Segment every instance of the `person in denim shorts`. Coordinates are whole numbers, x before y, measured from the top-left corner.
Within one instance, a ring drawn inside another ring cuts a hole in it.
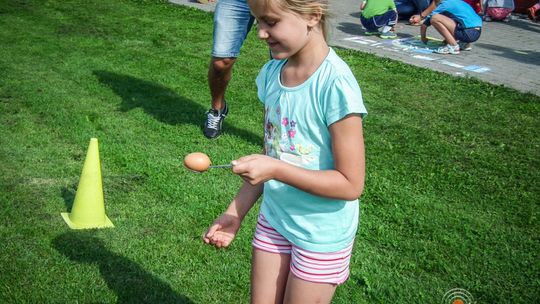
[[[209,65],[208,74],[208,82],[211,95],[211,107],[206,114],[207,116],[203,132],[206,137],[211,139],[217,137],[221,134],[223,121],[228,113],[228,107],[225,101],[225,94],[228,84],[232,77],[232,68],[239,54],[244,41],[254,22],[254,18],[251,14],[246,0],[221,0],[217,2],[214,14],[213,44],[212,51],[212,57]]]

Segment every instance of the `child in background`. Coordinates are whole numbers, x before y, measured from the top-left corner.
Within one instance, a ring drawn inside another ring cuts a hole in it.
[[[398,15],[395,4],[393,0],[364,0],[360,7],[361,11],[360,22],[366,30],[365,35],[378,35],[382,38],[392,39],[397,37],[394,31],[394,27],[398,19]],[[379,29],[383,29],[379,34]]]
[[[515,8],[513,0],[485,0],[484,5],[484,21],[498,21],[509,22],[511,14]]]
[[[337,285],[344,283],[348,278],[350,257],[358,224],[359,210],[358,198],[364,190],[365,168],[362,118],[366,113],[359,86],[349,67],[327,44],[325,27],[327,16],[328,0],[247,0],[252,12],[258,22],[258,37],[268,44],[273,59],[266,63],[257,77],[258,97],[264,105],[264,153],[245,156],[233,161],[232,171],[244,179],[243,185],[224,213],[213,222],[203,237],[205,243],[221,248],[229,246],[239,229],[242,221],[257,200],[262,194],[262,202],[253,241],[251,284],[251,303],[330,303]]]
[[[471,43],[479,39],[481,32],[482,24],[482,20],[468,4],[461,0],[435,0],[436,7],[425,19],[421,27],[421,40],[426,44],[428,40],[426,35],[428,26],[432,25],[443,37],[446,42],[446,46],[441,47],[435,51],[436,53],[447,54],[460,54],[460,48],[458,41],[464,44],[463,48],[467,50],[471,49]]]
[[[426,16],[427,16],[434,10],[436,6],[435,1],[433,1],[426,7],[427,8],[419,13],[421,14],[416,15],[412,15],[409,20],[409,24],[414,25],[421,25]],[[483,10],[482,1],[484,0],[462,0],[465,2],[469,4],[477,14],[481,15]]]
[[[483,10],[482,7],[482,1],[484,0],[462,0],[465,2],[469,4],[474,10],[477,14],[481,15]]]
[[[527,13],[530,20],[534,22],[538,22],[540,18],[539,19],[540,15],[539,13],[540,11],[540,0],[538,3],[534,5],[527,9]]]

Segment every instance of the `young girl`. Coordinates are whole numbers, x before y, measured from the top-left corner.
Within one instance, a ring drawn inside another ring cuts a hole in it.
[[[363,27],[366,29],[365,34],[368,35],[378,35],[384,39],[392,39],[397,37],[394,31],[394,27],[397,22],[398,16],[395,4],[393,0],[364,0],[360,6],[361,12],[360,20]],[[381,32],[378,31],[382,28]]]
[[[513,0],[484,0],[483,6],[484,12],[484,21],[498,21],[509,22],[511,14],[515,8]]]
[[[461,0],[434,0],[436,7],[425,19],[421,27],[421,40],[426,44],[428,40],[426,35],[428,26],[432,25],[443,37],[447,44],[436,50],[437,53],[446,54],[460,54],[460,48],[458,41],[464,45],[463,48],[468,50],[472,49],[470,44],[478,40],[481,34],[482,24],[482,20],[475,12],[470,5]]]
[[[262,68],[256,80],[259,98],[264,105],[264,153],[246,156],[232,162],[234,172],[244,179],[243,185],[224,213],[214,221],[203,237],[205,243],[221,248],[229,245],[239,229],[243,219],[259,197],[263,197],[253,242],[251,286],[251,303],[330,303],[337,285],[344,283],[349,276],[349,261],[358,224],[359,208],[358,198],[363,191],[365,167],[362,116],[366,114],[359,86],[349,68],[326,43],[325,32],[327,1],[319,0],[248,0],[252,12],[258,21],[258,36],[268,44],[273,59]]]
[[[462,0],[465,2],[469,4],[477,14],[481,14],[483,9],[482,6],[482,1],[484,0]]]

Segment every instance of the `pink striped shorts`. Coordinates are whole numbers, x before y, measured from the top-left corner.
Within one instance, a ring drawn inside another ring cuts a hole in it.
[[[336,252],[326,253],[321,253],[304,250],[292,244],[274,229],[266,220],[262,214],[259,214],[257,225],[252,244],[256,248],[267,252],[276,253],[283,253],[291,255],[290,270],[296,277],[311,282],[319,283],[342,284],[349,278],[349,266],[353,243],[352,243],[344,249]]]

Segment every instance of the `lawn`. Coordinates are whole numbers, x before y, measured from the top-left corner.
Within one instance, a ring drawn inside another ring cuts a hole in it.
[[[230,106],[225,135],[212,141],[202,137],[201,126],[210,98],[206,82],[212,30],[212,14],[160,1],[56,1],[8,0],[0,2],[0,134],[0,303],[248,303],[251,243],[258,206],[249,214],[234,244],[225,251],[203,245],[199,236],[234,196],[242,180],[227,170],[214,170],[200,175],[182,168],[183,155],[197,150],[207,153],[215,164],[227,163],[236,158],[261,151],[262,119],[254,81],[260,67],[268,58],[268,50],[252,31],[242,51],[227,95]],[[334,303],[440,303],[444,294],[454,287],[468,290],[478,303],[534,303],[540,298],[540,136],[540,97],[466,78],[458,78],[354,51],[335,49],[351,67],[360,84],[369,113],[364,122],[367,159],[367,179],[361,207],[361,221],[352,258],[350,279],[337,290]],[[71,210],[88,145],[91,137],[99,138],[106,211],[116,228],[97,230],[70,230],[59,214]]]

